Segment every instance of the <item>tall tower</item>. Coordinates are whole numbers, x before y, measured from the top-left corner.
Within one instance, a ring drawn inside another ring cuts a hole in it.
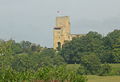
[[[53,31],[54,33],[54,37],[53,35],[54,39],[54,49],[57,49],[58,47],[62,47],[62,46],[66,40],[70,40],[71,39],[70,32],[70,20],[68,16],[63,16],[61,17],[56,17],[56,26]]]

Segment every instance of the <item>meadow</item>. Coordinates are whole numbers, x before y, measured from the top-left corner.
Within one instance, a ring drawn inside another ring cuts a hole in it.
[[[100,76],[92,75],[88,75],[87,78],[88,78],[88,82],[120,82],[120,76]]]
[[[88,75],[86,76],[88,80],[88,82],[120,82],[120,64],[110,64],[112,70],[111,71],[110,75],[108,76],[102,76],[92,75]],[[68,64],[67,67],[68,70],[77,70],[78,69],[80,65],[78,64]]]

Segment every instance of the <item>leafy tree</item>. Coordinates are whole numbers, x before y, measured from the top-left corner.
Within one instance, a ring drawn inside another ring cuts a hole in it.
[[[82,37],[73,38],[73,40],[69,42],[66,42],[63,46],[62,51],[61,49],[61,54],[65,60],[66,62],[71,63],[80,63],[81,61],[81,57],[85,55],[86,54],[91,53],[95,53],[99,56],[101,52],[102,51],[104,46],[103,47],[102,35],[101,35],[96,32],[89,32],[88,34]]]
[[[113,49],[112,56],[113,54],[113,59],[115,63],[120,63],[120,46],[118,47]]]
[[[102,55],[101,53],[99,57],[102,63],[113,63],[114,61],[114,57],[112,53],[114,53],[110,51],[112,50],[107,50],[105,49],[102,53]]]
[[[114,30],[114,31],[109,33],[105,38],[104,36],[104,40],[103,38],[105,48],[104,51],[107,52],[111,53],[110,54],[110,57],[107,59],[106,58],[106,62],[111,63],[111,62],[114,63],[119,63],[120,61],[120,30]],[[109,54],[107,55],[108,57]],[[104,56],[104,55],[103,54],[103,56]],[[107,53],[106,53],[106,54],[107,54]]]
[[[33,61],[33,57],[28,55],[29,54],[20,54],[16,56],[15,55],[14,61],[12,63],[12,65],[11,65],[14,70],[19,71],[23,71],[32,70],[36,70],[37,66],[37,62]]]
[[[89,71],[88,72],[88,73],[93,74],[97,74],[99,72],[101,63],[100,62],[99,58],[93,53],[93,54],[86,55],[82,57],[82,60],[81,65],[84,66],[85,70]]]
[[[24,52],[30,52],[30,47],[32,43],[28,41],[22,41],[21,40],[20,45]]]
[[[11,65],[11,63],[13,59],[13,52],[11,47],[12,41],[10,40],[8,41],[1,41],[0,44],[0,68],[5,67],[6,68]]]
[[[24,52],[23,51],[19,43],[16,43],[15,40],[10,40],[11,42],[11,48],[13,52],[14,55],[17,54]]]
[[[38,64],[42,65],[40,64],[47,65],[58,65],[65,64],[65,62],[63,58],[61,58],[63,57],[59,55],[55,50],[51,49],[44,49],[40,54],[38,58],[39,58],[40,63]]]

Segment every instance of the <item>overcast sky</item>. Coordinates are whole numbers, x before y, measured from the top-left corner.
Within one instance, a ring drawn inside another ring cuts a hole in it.
[[[112,31],[115,29],[120,29],[120,0],[0,0],[0,39],[8,40],[8,39],[12,38],[19,42],[19,41],[26,40],[39,44],[43,46],[52,47],[53,45],[53,29],[55,26],[55,20],[56,16],[70,16],[71,22],[71,32],[74,34],[80,34],[87,33],[90,31],[96,31],[102,34],[103,35],[107,34],[107,33]],[[60,14],[57,14],[57,11],[60,11]]]

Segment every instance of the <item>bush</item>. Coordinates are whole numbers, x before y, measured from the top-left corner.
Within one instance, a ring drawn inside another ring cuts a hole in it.
[[[87,70],[82,66],[81,66],[77,69],[77,73],[81,75],[85,75],[88,74]]]
[[[64,67],[66,66],[59,66],[55,67],[45,67],[41,68],[37,71],[35,75],[37,81],[38,80],[44,80],[46,82],[50,81],[54,81],[57,80],[59,82],[63,82],[67,81],[74,82],[86,82],[87,81],[85,77],[82,76],[77,74],[77,73],[73,71],[69,71]]]
[[[47,82],[55,81],[62,82],[66,82],[64,81],[69,82],[85,82],[87,81],[86,77],[79,75],[75,72],[74,71],[70,71],[70,72],[66,70],[65,66],[57,66],[55,67],[43,67],[39,68],[39,71],[38,69],[35,73],[35,71],[31,71],[17,72],[11,69],[12,68],[6,69],[4,69],[0,70],[0,82],[23,82],[21,81],[30,82],[40,81]]]
[[[85,70],[87,70],[87,73],[93,74],[97,74],[99,72],[101,63],[100,60],[96,55],[97,54],[91,53],[91,54],[83,56],[81,62],[82,60],[81,65],[84,66]]]
[[[110,75],[109,74],[111,71],[111,66],[108,64],[104,64],[103,66],[102,64],[100,71],[98,75],[102,76],[106,75]]]

